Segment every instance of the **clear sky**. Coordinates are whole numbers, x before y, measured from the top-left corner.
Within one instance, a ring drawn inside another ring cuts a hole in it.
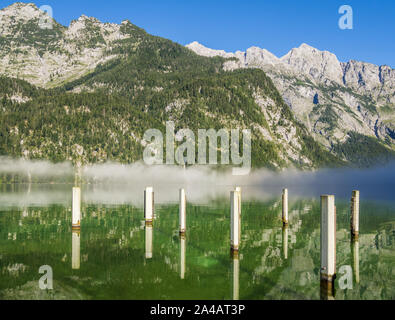
[[[96,17],[103,22],[113,22],[118,23],[126,19],[152,34],[164,37],[184,45],[196,40],[210,48],[221,49],[228,51],[244,50],[252,46],[265,48],[278,56],[285,55],[292,47],[297,47],[303,42],[322,50],[327,50],[336,54],[340,61],[347,61],[351,59],[369,62],[381,65],[385,64],[395,68],[395,0],[286,0],[182,0],[113,0],[109,1],[95,0],[45,0],[43,1],[21,1],[34,3],[38,6],[49,5],[53,8],[55,19],[60,23],[67,26],[71,21],[83,14]],[[353,30],[341,30],[337,24],[341,16],[338,12],[340,5],[349,4],[353,10]],[[16,1],[0,0],[0,7],[6,7]]]

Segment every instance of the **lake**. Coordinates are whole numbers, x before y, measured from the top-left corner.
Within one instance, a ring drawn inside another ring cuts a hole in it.
[[[337,215],[336,260],[337,277],[333,296],[324,296],[320,289],[320,208],[319,189],[302,195],[297,186],[289,187],[289,227],[284,229],[281,220],[281,188],[275,187],[268,193],[258,186],[242,186],[242,219],[240,252],[238,258],[230,255],[230,208],[229,193],[235,186],[217,186],[205,189],[197,196],[196,186],[187,189],[187,232],[185,238],[179,235],[178,185],[155,185],[155,219],[152,226],[145,226],[143,207],[143,186],[82,185],[82,218],[80,231],[72,231],[71,200],[73,184],[54,184],[4,185],[0,187],[0,299],[185,299],[189,300],[206,299],[258,299],[262,300],[283,299],[395,299],[395,202],[392,197],[380,199],[361,189],[360,220],[360,235],[358,241],[350,241],[350,192],[336,196]],[[51,266],[53,273],[53,290],[39,289],[40,266]]]

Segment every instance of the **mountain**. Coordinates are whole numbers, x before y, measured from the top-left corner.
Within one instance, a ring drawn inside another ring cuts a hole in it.
[[[305,169],[342,165],[365,166],[388,161],[394,158],[394,152],[374,137],[366,146],[364,138],[357,135],[353,139],[363,139],[361,144],[340,143],[330,150],[318,143],[305,124],[294,116],[293,110],[284,100],[270,78],[260,68],[246,68],[233,56],[217,57],[205,57],[169,40],[150,35],[127,20],[118,25],[103,23],[94,18],[83,16],[65,28],[53,20],[53,29],[40,29],[40,20],[49,18],[33,4],[16,3],[0,11],[0,57],[1,61],[0,78],[0,155],[30,159],[48,159],[55,162],[70,160],[77,164],[85,164],[112,161],[130,163],[142,159],[144,144],[142,138],[146,129],[155,128],[165,133],[165,121],[174,121],[176,129],[189,128],[196,133],[199,128],[210,129],[233,128],[252,129],[252,166],[257,167],[266,167],[277,170],[289,167]],[[265,52],[275,63],[275,57]],[[341,156],[346,153],[349,158]]]
[[[72,21],[68,28],[61,25],[41,11],[34,4],[16,3],[0,11],[0,74],[23,79],[35,85],[42,87],[54,87],[66,82],[79,78],[94,70],[97,66],[118,56],[113,52],[120,48],[120,40],[134,38],[141,30],[125,20],[121,25],[100,22],[99,20],[82,15],[79,19]],[[52,21],[52,29],[40,28],[40,21]],[[132,28],[136,28],[136,35],[130,32]]]
[[[339,62],[335,55],[327,51],[321,51],[305,44],[293,49],[280,59],[268,51],[257,47],[252,47],[243,52],[230,53],[220,50],[208,49],[196,41],[186,46],[200,55],[210,57],[220,56],[229,59],[222,67],[226,70],[233,70],[249,68],[257,68],[263,70],[270,77],[281,94],[285,102],[289,105],[297,119],[305,124],[311,134],[330,151],[337,153],[345,160],[349,160],[350,155],[343,152],[343,144],[351,145],[357,141],[365,144],[378,143],[390,149],[395,150],[395,70],[387,66],[378,66],[368,63],[355,61]]]

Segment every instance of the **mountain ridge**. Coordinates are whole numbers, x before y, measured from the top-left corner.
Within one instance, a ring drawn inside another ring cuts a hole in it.
[[[287,103],[295,113],[296,117],[306,125],[315,137],[329,149],[335,144],[346,141],[349,132],[353,131],[376,138],[386,143],[389,148],[395,149],[395,70],[387,66],[378,66],[368,63],[351,60],[347,62],[340,62],[334,54],[327,51],[321,51],[306,44],[292,49],[282,57],[278,58],[265,49],[252,47],[243,52],[228,53],[220,50],[213,50],[205,47],[196,41],[186,46],[199,55],[214,57],[218,55],[230,60],[224,63],[223,68],[228,71],[245,68],[259,68],[266,72],[273,81]],[[338,125],[328,127],[326,123],[322,123],[321,118],[327,118],[330,113]]]
[[[293,56],[308,55],[305,53],[311,53],[318,54],[336,61],[342,68],[337,70],[340,71],[340,77],[337,79],[339,84],[342,83],[346,85],[344,78],[346,77],[347,66],[359,64],[376,68],[378,71],[377,78],[381,84],[386,80],[384,74],[386,72],[391,74],[391,80],[395,78],[395,70],[388,65],[376,65],[372,63],[360,61],[353,59],[343,62],[339,61],[335,54],[326,50],[320,50],[305,43],[303,43],[298,47],[290,49],[287,53],[280,57],[277,56],[266,49],[255,46],[251,46],[245,51],[227,52],[223,50],[211,49],[196,41],[186,45],[186,47],[201,55],[214,57],[215,56],[220,56],[226,58],[236,58],[240,60],[248,55],[255,57],[260,55],[261,61],[258,61],[265,63],[266,58],[269,62],[266,64],[292,64],[291,61]],[[244,63],[251,63],[251,60],[245,60]],[[339,81],[341,77],[342,81]]]
[[[328,50],[322,50],[312,46],[307,43],[303,42],[297,47],[293,47],[286,53],[281,56],[278,56],[265,48],[254,45],[248,48],[244,51],[240,50],[233,51],[226,51],[222,49],[216,49],[210,48],[206,46],[198,41],[194,41],[185,45],[185,46],[191,49],[196,52],[199,48],[203,51],[212,52],[213,56],[218,56],[216,55],[224,54],[226,58],[231,58],[238,54],[244,54],[248,51],[252,49],[257,49],[261,51],[266,52],[271,55],[276,59],[281,60],[290,54],[293,50],[300,49],[308,49],[314,51],[322,53],[328,53],[335,56],[337,60],[338,59],[336,54]],[[393,70],[395,69],[390,66],[385,64],[378,65],[372,62],[353,59],[351,59],[344,61],[339,61],[339,63],[346,64],[350,62],[358,62],[376,66],[379,67],[387,67]]]
[[[278,171],[289,166],[303,169],[347,165],[370,166],[375,164],[375,151],[382,163],[395,158],[395,154],[379,138],[374,139],[357,130],[349,130],[337,140],[327,138],[339,116],[329,106],[321,105],[325,97],[318,96],[316,119],[308,118],[311,123],[298,119],[297,105],[283,94],[289,82],[302,81],[272,69],[244,67],[236,57],[213,57],[202,56],[183,46],[166,39],[151,35],[126,19],[120,25],[104,23],[83,15],[65,28],[54,21],[54,28],[43,30],[38,27],[37,19],[41,13],[23,15],[31,18],[15,24],[0,22],[0,30],[11,28],[7,33],[0,33],[0,62],[0,115],[0,155],[33,159],[48,159],[55,162],[68,160],[80,165],[108,161],[129,163],[141,160],[143,147],[142,138],[145,130],[152,128],[163,129],[166,121],[174,121],[177,128],[189,128],[195,131],[199,128],[248,128],[252,130],[253,142],[252,162],[254,167],[267,167]],[[304,78],[300,87],[304,96],[321,86],[322,95],[331,87]],[[249,51],[259,65],[262,51],[269,61],[275,58],[266,51],[256,48]],[[35,7],[18,4],[14,7],[31,12]],[[355,149],[354,141],[370,146],[366,148]],[[372,124],[376,131],[381,132],[376,122]],[[294,61],[294,55],[289,55],[289,61]],[[323,107],[330,110],[322,113]],[[17,20],[8,15],[9,20]]]

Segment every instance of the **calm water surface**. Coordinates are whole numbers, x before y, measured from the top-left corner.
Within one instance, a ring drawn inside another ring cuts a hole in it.
[[[142,200],[143,192],[131,191],[129,204],[125,199],[128,193],[121,199],[104,191],[97,192],[91,187],[82,187],[82,217],[81,232],[71,232],[71,186],[49,186],[37,185],[28,187],[2,186],[0,196],[0,299],[320,299],[319,269],[320,265],[320,203],[317,197],[293,197],[290,189],[290,225],[286,230],[281,226],[281,194],[261,197],[243,187],[242,218],[242,240],[239,259],[231,258],[229,250],[229,193],[231,186],[206,201],[189,201],[187,207],[187,234],[185,240],[178,236],[178,217],[177,188],[172,199],[164,201],[156,191],[156,218],[152,227],[145,227]],[[360,237],[358,242],[351,243],[349,228],[349,199],[337,197],[337,275],[334,299],[395,299],[395,203],[390,201],[365,199],[361,193]],[[54,290],[39,290],[38,282],[41,276],[38,271],[43,264],[53,268]],[[347,278],[348,271],[353,274]],[[107,193],[107,198],[100,196]]]

